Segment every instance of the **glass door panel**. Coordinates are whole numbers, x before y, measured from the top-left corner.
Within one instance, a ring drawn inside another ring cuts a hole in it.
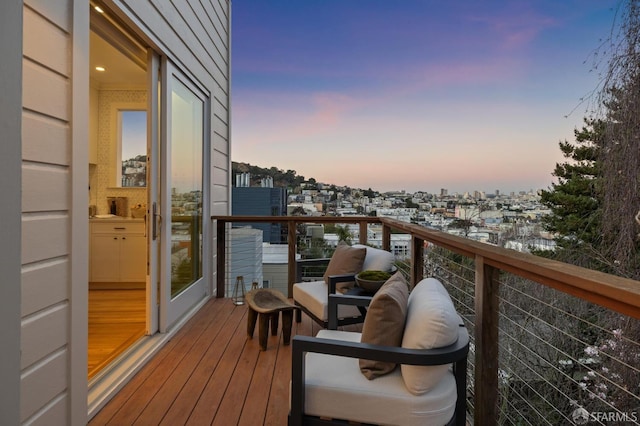
[[[161,212],[162,221],[161,250],[162,254],[161,283],[160,328],[163,332],[206,296],[206,281],[203,276],[203,215],[204,211],[203,196],[205,191],[204,156],[206,141],[206,118],[207,104],[205,95],[169,63],[164,60],[166,83],[163,92],[163,106],[167,113],[163,128],[163,167],[161,172],[162,190]]]
[[[170,153],[172,186],[171,191],[171,295],[172,299],[202,278],[202,194],[203,144],[204,130],[203,126],[204,102],[174,77],[172,83],[171,101],[172,105],[171,148]]]

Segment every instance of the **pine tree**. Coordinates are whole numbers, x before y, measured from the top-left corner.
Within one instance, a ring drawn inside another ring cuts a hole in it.
[[[601,186],[599,157],[604,126],[603,121],[585,119],[585,127],[575,130],[575,144],[564,140],[558,144],[567,162],[557,163],[553,173],[559,182],[553,184],[551,189],[541,193],[541,202],[552,210],[552,214],[542,218],[545,229],[556,234],[556,241],[563,260],[581,264],[585,266],[595,267],[593,256],[589,255],[594,253],[601,240],[601,200],[599,187]]]

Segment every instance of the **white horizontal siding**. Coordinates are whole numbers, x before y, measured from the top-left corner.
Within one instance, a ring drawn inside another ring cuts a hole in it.
[[[219,117],[215,116],[214,115],[212,124],[213,130],[214,133],[224,140],[227,140],[227,136],[229,131],[229,123],[226,121],[222,121]]]
[[[219,185],[214,185],[212,188],[212,215],[227,215],[231,213],[228,205],[229,203],[229,191],[227,186]]]
[[[22,148],[23,160],[37,162],[61,165],[69,165],[71,156],[70,151],[70,129],[67,122],[55,119],[32,112],[25,111],[23,115],[22,128],[23,145]]]
[[[69,121],[70,117],[69,83],[68,79],[38,64],[27,59],[23,61],[23,107],[27,109],[65,121]]]
[[[70,33],[71,23],[71,0],[24,0],[24,4],[44,17],[54,25],[64,30],[68,33]]]
[[[215,117],[221,121],[225,123],[229,123],[228,105],[222,103],[226,99],[213,98],[212,101],[213,112]]]
[[[22,267],[21,332],[21,362],[20,421],[35,424],[61,425],[69,423],[69,377],[70,308],[69,304],[71,287],[69,255],[71,232],[69,214],[71,202],[71,179],[69,166],[71,162],[71,93],[70,89],[72,0],[26,0],[23,12],[23,45],[22,200],[22,226],[21,247]]]
[[[60,351],[50,355],[51,356],[43,360],[36,366],[23,373],[20,394],[20,413],[21,421],[24,422],[34,415],[41,416],[46,416],[48,408],[52,406],[56,399],[62,397],[67,387],[68,369],[68,361],[66,351]],[[52,421],[49,425],[55,425]]]
[[[227,175],[228,171],[226,170],[215,167],[212,168],[213,177],[214,181],[221,182],[219,181],[224,181],[227,177]]]
[[[24,9],[24,28],[28,29],[24,34],[23,44],[24,42],[23,55],[36,63],[42,64],[54,71],[65,76],[69,76],[69,62],[66,55],[51,54],[54,52],[61,52],[68,51],[69,38],[67,33],[61,29],[53,25],[43,16],[28,8]],[[41,36],[46,33],[46,37]]]
[[[21,361],[21,366],[23,369],[28,367],[52,353],[65,347],[69,338],[68,333],[68,308],[65,304],[61,304],[45,311],[41,311],[34,315],[23,320],[22,328],[21,347],[23,355]]]
[[[69,403],[67,394],[60,394],[46,405],[41,411],[29,419],[29,426],[40,426],[63,425],[69,425],[71,424],[68,413],[68,405]]]
[[[69,266],[68,258],[65,257],[44,262],[34,263],[23,268],[22,277],[22,288],[21,311],[23,318],[36,312],[44,309],[52,305],[60,303],[68,298]]]
[[[23,218],[22,229],[22,254],[23,264],[42,261],[48,259],[57,258],[68,255],[70,250],[69,237],[70,233],[69,224],[69,220],[68,216],[50,215],[36,216],[28,216]]]
[[[22,204],[23,212],[52,211],[60,211],[68,209],[70,184],[70,175],[67,167],[25,163],[23,164],[22,185],[23,189]]]
[[[171,59],[184,71],[191,74],[210,91],[213,86],[213,81],[217,81],[223,88],[227,87],[228,76],[229,72],[227,63],[216,63],[213,59],[216,55],[210,41],[199,39],[197,33],[191,26],[200,27],[199,21],[194,22],[186,21],[180,12],[179,8],[171,2],[167,2],[163,0],[127,0],[123,2],[130,13],[136,20],[139,25],[147,28],[150,32],[154,39]],[[189,7],[185,1],[179,2],[182,7]],[[212,34],[213,27],[208,32],[212,37],[217,35]],[[226,30],[221,32],[226,35]]]

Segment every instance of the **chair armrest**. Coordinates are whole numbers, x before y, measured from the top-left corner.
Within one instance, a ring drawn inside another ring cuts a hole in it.
[[[357,306],[363,317],[367,314],[364,308],[369,306],[373,296],[369,295],[357,295],[336,293],[334,294],[331,293],[328,295],[327,328],[331,330],[336,330],[338,325],[338,305],[350,305]]]
[[[360,299],[364,301],[361,303],[356,299],[339,299],[345,295],[341,293],[337,293],[336,287],[337,283],[344,282],[351,282],[355,280],[355,274],[344,274],[340,275],[333,275],[329,276],[329,283],[327,287],[328,295],[327,328],[333,330],[337,329],[338,323],[338,304],[357,305],[363,319],[366,314],[364,307],[368,306],[369,303],[363,302],[366,300],[370,301],[371,297]]]
[[[336,283],[356,281],[355,280],[355,274],[343,274],[341,275],[333,275],[329,276],[328,290],[328,294],[332,294],[336,293]]]

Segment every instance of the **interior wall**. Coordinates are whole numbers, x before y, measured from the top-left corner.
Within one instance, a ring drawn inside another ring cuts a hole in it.
[[[147,200],[146,188],[129,188],[115,187],[114,169],[115,145],[118,137],[114,133],[114,108],[124,105],[140,105],[146,108],[147,94],[145,90],[98,90],[98,109],[97,164],[90,166],[89,173],[90,186],[89,203],[97,206],[97,214],[109,214],[109,209],[106,197],[127,197],[129,207],[139,204],[144,204]]]

